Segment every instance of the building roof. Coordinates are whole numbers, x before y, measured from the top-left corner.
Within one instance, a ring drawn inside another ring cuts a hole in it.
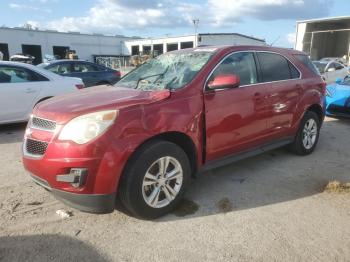
[[[63,32],[59,32],[61,31],[46,29],[48,30],[34,29],[30,29],[19,27],[10,27],[2,26],[1,25],[0,30],[4,29],[5,30],[13,30],[30,32],[47,33],[61,34],[70,35],[81,35],[85,36],[102,37],[124,38],[134,39],[134,37],[129,37],[122,35],[107,35],[96,33],[90,33],[92,34],[86,33],[82,33],[73,31]]]
[[[302,23],[319,22],[330,22],[342,20],[350,20],[350,16],[340,16],[338,17],[334,17],[320,18],[316,19],[302,20],[296,22],[298,23]]]
[[[211,35],[216,36],[229,35],[234,36],[238,36],[251,39],[265,43],[266,42],[265,39],[262,39],[251,36],[243,35],[245,34],[235,33],[200,33],[197,35],[202,36],[209,36]],[[192,34],[190,35],[171,36],[156,37],[148,38],[138,38],[128,39],[124,41],[126,42],[140,41],[159,40],[163,39],[180,38],[193,37],[196,35]]]
[[[238,33],[199,33],[200,36],[204,36],[217,35],[230,35],[239,36],[255,40],[257,41],[266,42],[266,40],[264,39],[259,38],[255,37],[242,34]]]

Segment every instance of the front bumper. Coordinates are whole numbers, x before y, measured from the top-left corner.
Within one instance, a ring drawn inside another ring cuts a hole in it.
[[[34,182],[51,192],[54,196],[56,198],[67,205],[82,211],[92,213],[109,213],[114,211],[115,205],[116,193],[106,194],[80,194],[69,192],[64,191],[57,189],[52,188],[47,181],[43,179],[32,174],[30,175]]]
[[[326,115],[331,116],[336,116],[345,117],[349,118],[350,116],[350,107],[346,107],[342,105],[333,104],[329,104],[331,105],[328,105],[326,111]]]

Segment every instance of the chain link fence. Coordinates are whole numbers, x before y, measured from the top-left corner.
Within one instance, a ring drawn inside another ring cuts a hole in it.
[[[134,68],[130,63],[130,56],[94,56],[94,62],[100,65],[120,71],[122,74],[123,76]]]

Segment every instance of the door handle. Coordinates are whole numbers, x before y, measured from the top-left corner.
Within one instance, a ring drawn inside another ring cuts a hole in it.
[[[35,90],[30,88],[26,88],[28,89],[25,89],[25,93],[33,93],[37,91]]]
[[[263,97],[261,93],[258,92],[254,94],[253,97],[253,101],[258,104],[264,103],[263,102]]]
[[[295,86],[297,91],[299,95],[302,94],[302,86],[299,84],[298,84]]]
[[[253,99],[256,100],[261,100],[262,96],[260,92],[259,94],[258,92],[254,94]]]

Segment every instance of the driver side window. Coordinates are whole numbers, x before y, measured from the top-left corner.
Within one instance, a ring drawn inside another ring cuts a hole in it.
[[[216,76],[221,75],[235,74],[235,75],[239,76],[240,80],[240,85],[246,85],[255,84],[258,82],[257,75],[256,66],[254,58],[253,53],[249,52],[238,52],[240,53],[235,53],[231,55],[224,60],[222,62],[215,70],[208,81],[213,81]]]

